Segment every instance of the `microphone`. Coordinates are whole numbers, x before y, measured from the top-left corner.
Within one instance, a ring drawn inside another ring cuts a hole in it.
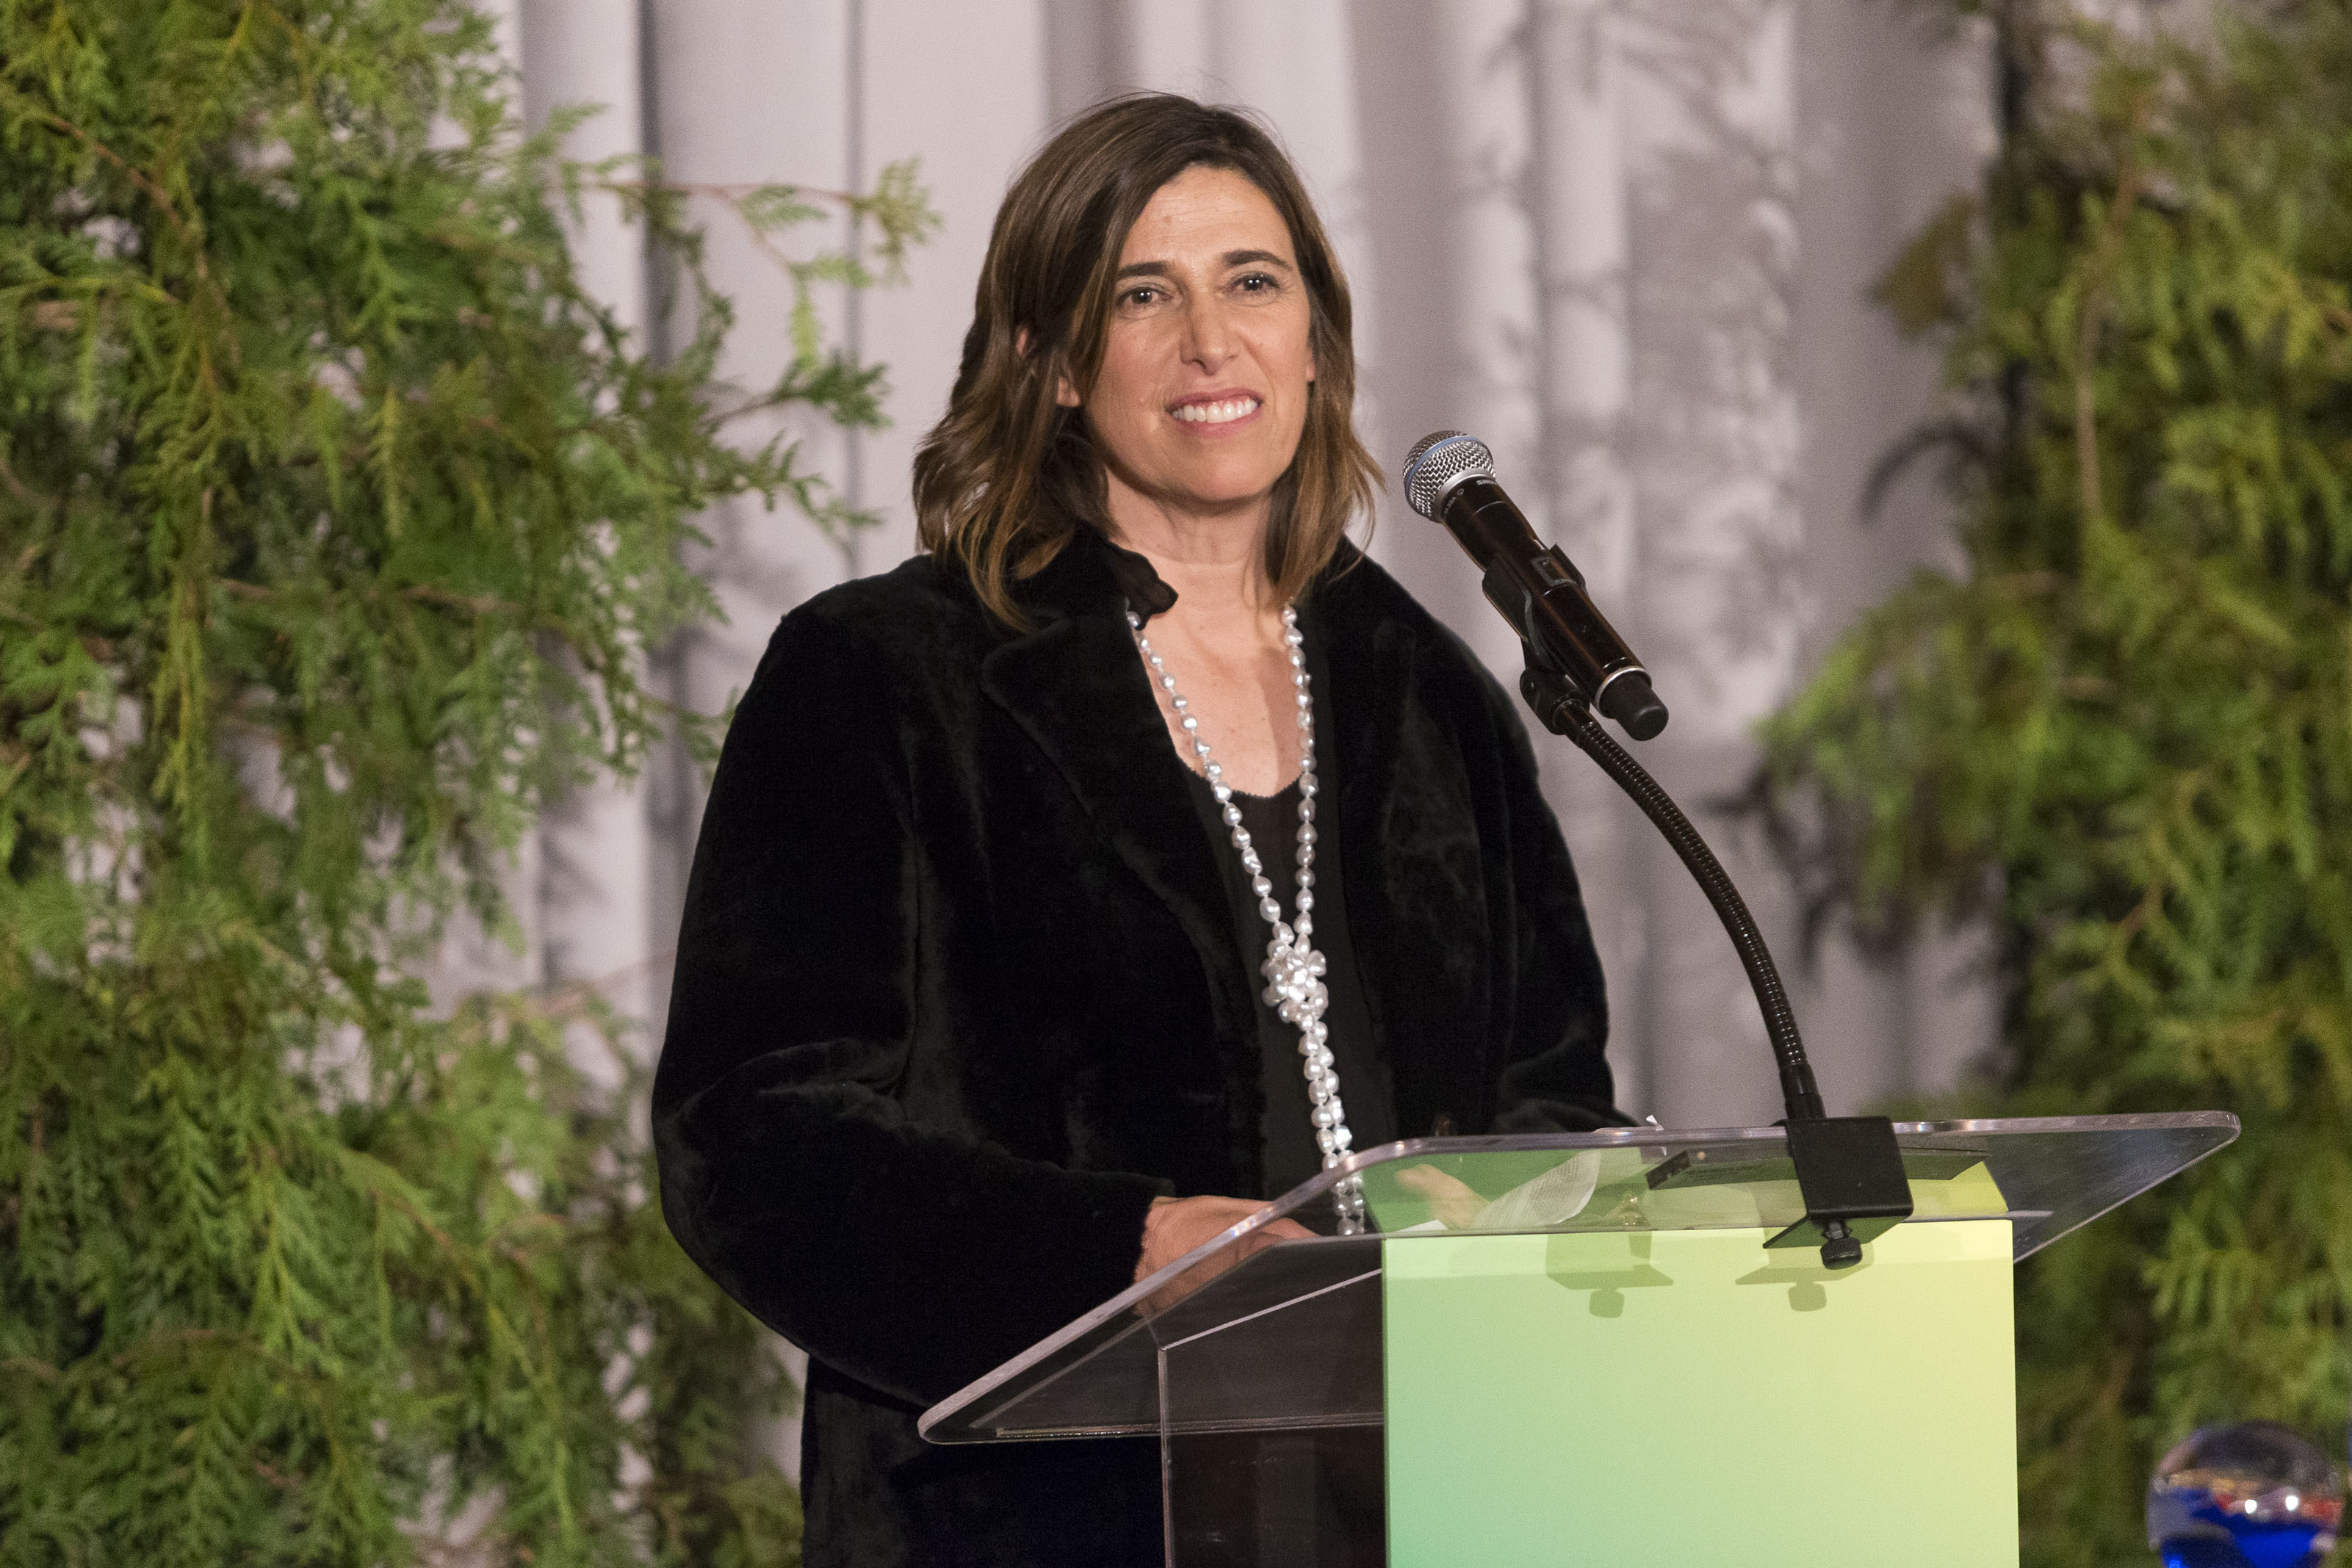
[[[1638,741],[1652,738],[1665,727],[1669,712],[1654,694],[1649,674],[1589,597],[1583,576],[1560,549],[1544,544],[1494,476],[1493,455],[1484,443],[1459,431],[1438,431],[1415,443],[1404,463],[1402,486],[1415,512],[1445,527],[1482,571],[1484,595],[1528,643],[1532,653],[1568,682],[1572,695],[1615,721]]]
[[[1760,930],[1736,887],[1695,826],[1635,758],[1610,737],[1592,710],[1613,719],[1637,741],[1654,737],[1668,720],[1646,672],[1589,599],[1582,576],[1559,549],[1544,545],[1495,479],[1492,454],[1483,443],[1460,432],[1440,430],[1414,444],[1403,466],[1403,486],[1414,510],[1446,528],[1482,570],[1484,594],[1522,636],[1528,653],[1520,692],[1546,727],[1572,740],[1620,785],[1660,830],[1714,906],[1750,979],[1776,1061],[1787,1113],[1786,1149],[1805,1206],[1805,1218],[1765,1242],[1768,1249],[1818,1245],[1823,1266],[1835,1270],[1863,1262],[1863,1244],[1914,1212],[1906,1172],[1891,1121],[1884,1117],[1828,1118],[1786,992]],[[1652,1188],[1702,1181],[1686,1154],[1645,1173]]]

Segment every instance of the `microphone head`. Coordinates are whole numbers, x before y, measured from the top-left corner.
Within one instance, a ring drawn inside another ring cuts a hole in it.
[[[1439,520],[1437,508],[1446,491],[1462,479],[1473,476],[1491,477],[1495,471],[1492,453],[1483,442],[1459,431],[1437,431],[1426,435],[1411,448],[1402,468],[1402,483],[1409,503],[1418,514],[1433,521]]]

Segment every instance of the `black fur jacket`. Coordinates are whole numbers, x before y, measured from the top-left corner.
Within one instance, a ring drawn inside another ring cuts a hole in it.
[[[653,1109],[666,1218],[682,1245],[736,1300],[810,1354],[803,1478],[809,1567],[1139,1568],[1160,1561],[1158,1451],[1147,1439],[931,1448],[915,1432],[919,1412],[1129,1285],[1154,1196],[1257,1193],[1261,1154],[1257,978],[1237,949],[1220,871],[1124,621],[1121,553],[1088,528],[1022,590],[1036,624],[1019,633],[989,618],[960,575],[927,558],[821,594],[784,618],[734,719],[710,794],[691,878]],[[1337,813],[1349,932],[1402,1132],[1580,1129],[1615,1123],[1601,971],[1568,856],[1512,703],[1470,653],[1377,566],[1348,548],[1300,605],[1330,684],[1321,774]]]

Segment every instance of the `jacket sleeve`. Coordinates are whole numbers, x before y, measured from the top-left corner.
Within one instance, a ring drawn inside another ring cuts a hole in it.
[[[899,1095],[911,1075],[930,1080],[951,1045],[917,1008],[925,863],[887,678],[847,630],[804,607],[781,625],[734,718],[709,797],[689,883],[653,1110],[663,1212],[680,1244],[730,1294],[779,1333],[845,1375],[917,1406],[935,1402],[1130,1284],[1149,1202],[1163,1186],[1139,1175],[1070,1172],[908,1117]]]
[[[1576,873],[1555,814],[1540,790],[1537,763],[1517,710],[1501,686],[1481,668],[1479,683],[1500,766],[1516,938],[1514,1024],[1500,1079],[1493,1131],[1499,1133],[1584,1132],[1631,1122],[1614,1104],[1612,1074],[1604,1054],[1609,1020],[1603,975]]]

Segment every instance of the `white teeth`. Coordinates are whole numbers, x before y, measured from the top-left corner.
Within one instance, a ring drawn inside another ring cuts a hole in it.
[[[1241,418],[1255,411],[1260,401],[1253,397],[1242,397],[1211,403],[1196,403],[1181,406],[1174,411],[1174,418],[1189,423],[1225,423]]]

